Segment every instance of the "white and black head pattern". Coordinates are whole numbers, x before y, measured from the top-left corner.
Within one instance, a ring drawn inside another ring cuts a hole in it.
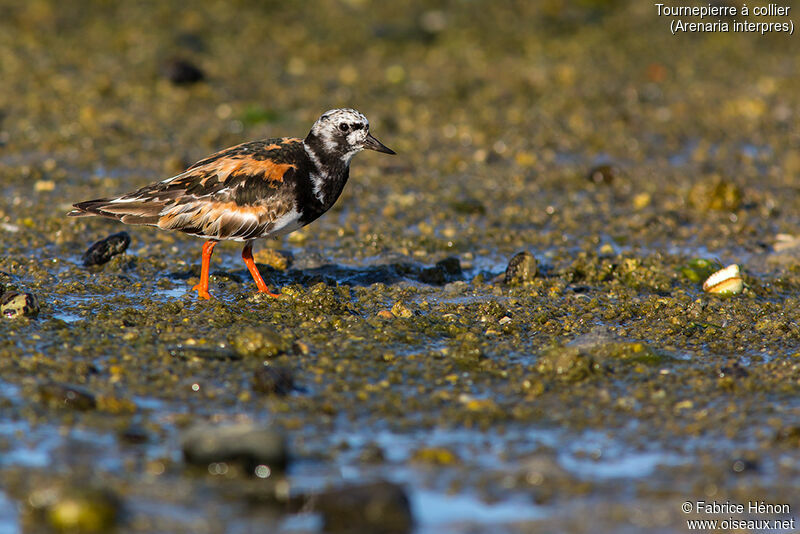
[[[305,143],[313,150],[315,156],[320,159],[337,159],[347,166],[354,155],[365,149],[394,154],[392,150],[386,147],[369,133],[369,121],[363,114],[356,110],[347,108],[330,110],[326,112],[314,123]]]

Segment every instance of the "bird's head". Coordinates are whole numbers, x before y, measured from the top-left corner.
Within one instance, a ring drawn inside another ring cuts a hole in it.
[[[323,151],[326,156],[339,158],[347,165],[354,155],[365,149],[369,149],[389,154],[395,154],[395,152],[384,145],[369,133],[369,122],[363,114],[353,109],[344,108],[330,110],[324,113],[314,124],[306,140],[310,144],[318,151]]]

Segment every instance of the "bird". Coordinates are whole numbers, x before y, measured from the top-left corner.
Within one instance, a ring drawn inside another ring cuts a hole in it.
[[[193,164],[180,174],[113,198],[104,198],[75,203],[67,215],[73,217],[98,216],[114,219],[126,224],[155,226],[163,230],[175,230],[205,239],[203,246],[200,280],[193,288],[201,299],[209,299],[209,267],[215,244],[224,240],[244,242],[242,258],[254,280],[259,292],[275,297],[262,278],[252,256],[252,247],[254,239],[286,235],[314,221],[331,208],[339,197],[348,179],[350,163],[355,155],[365,149],[390,154],[397,154],[371,134],[366,116],[353,108],[327,110],[318,118],[305,138],[282,137],[246,142],[217,152]]]

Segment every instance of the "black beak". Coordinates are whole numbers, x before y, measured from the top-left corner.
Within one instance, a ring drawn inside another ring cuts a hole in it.
[[[393,154],[397,154],[392,150],[384,145],[371,134],[368,134],[363,143],[363,148],[374,150],[380,152],[395,155]]]

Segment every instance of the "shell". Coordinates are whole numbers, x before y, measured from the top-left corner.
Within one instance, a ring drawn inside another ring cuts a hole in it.
[[[712,274],[703,284],[703,290],[707,292],[722,295],[735,295],[743,292],[744,284],[738,264],[733,264]]]

